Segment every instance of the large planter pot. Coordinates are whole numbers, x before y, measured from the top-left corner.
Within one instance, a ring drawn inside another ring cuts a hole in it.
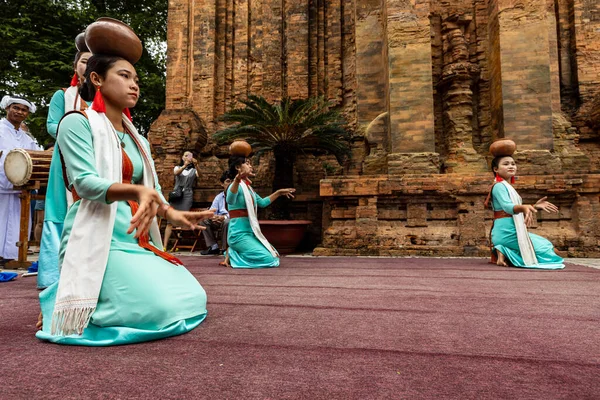
[[[294,252],[297,248],[304,235],[306,229],[311,222],[308,220],[259,220],[260,227],[263,234],[266,238],[280,254],[289,254]]]

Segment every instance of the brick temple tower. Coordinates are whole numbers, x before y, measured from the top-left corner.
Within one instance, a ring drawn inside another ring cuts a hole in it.
[[[573,255],[600,256],[600,142],[600,2],[583,0],[173,0],[169,4],[167,91],[166,109],[152,127],[150,137],[163,188],[172,186],[171,168],[185,149],[197,152],[203,176],[194,196],[197,203],[209,202],[218,190],[217,179],[226,164],[226,149],[216,146],[209,138],[220,126],[215,119],[247,94],[259,94],[273,101],[285,96],[299,98],[322,94],[342,108],[354,136],[352,161],[336,172],[334,158],[307,154],[299,158],[295,174],[299,194],[293,214],[314,221],[310,235],[317,255],[371,254],[376,255],[485,255],[492,212],[482,206],[491,182],[488,147],[495,138],[508,137],[516,141],[520,180],[515,186],[527,203],[545,195],[561,208],[559,215],[539,214],[532,231],[547,237],[559,248]],[[258,168],[258,191],[268,195],[273,161],[264,157]]]

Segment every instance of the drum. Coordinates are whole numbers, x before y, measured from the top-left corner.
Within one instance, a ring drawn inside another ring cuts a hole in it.
[[[49,173],[52,156],[52,151],[39,151],[19,149],[14,149],[9,152],[6,157],[4,163],[5,174],[8,180],[15,186],[22,186],[28,183],[38,181],[45,185],[48,180]]]

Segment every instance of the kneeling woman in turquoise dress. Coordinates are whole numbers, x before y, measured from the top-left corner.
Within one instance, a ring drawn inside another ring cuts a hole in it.
[[[161,194],[148,143],[136,130],[122,110],[136,105],[139,96],[138,79],[133,63],[140,57],[92,55],[88,62],[81,94],[85,101],[95,98],[90,111],[68,113],[62,120],[58,129],[58,140],[74,202],[67,212],[59,253],[60,279],[40,294],[42,314],[41,329],[35,335],[40,339],[60,344],[94,346],[119,345],[153,340],[186,333],[199,325],[206,317],[206,295],[203,288],[177,258],[163,252],[156,218],[157,214],[175,225],[198,229],[197,222],[212,216],[213,212],[183,212],[171,209]]]
[[[227,240],[228,244],[227,257],[230,266],[234,268],[266,268],[279,266],[279,254],[261,233],[257,218],[257,207],[263,208],[268,206],[280,196],[293,198],[294,188],[278,190],[266,198],[262,198],[252,189],[249,177],[254,176],[251,163],[245,156],[231,156],[229,162],[229,176],[236,176],[227,190],[226,200],[230,217]]]
[[[496,182],[492,188],[491,195],[494,213],[494,220],[491,235],[493,258],[499,266],[510,266],[539,269],[564,269],[563,259],[554,252],[554,247],[550,241],[538,235],[527,232],[527,228],[533,220],[533,213],[541,210],[551,213],[558,213],[558,208],[543,197],[533,205],[522,204],[522,200],[513,187],[509,182],[513,182],[517,171],[515,160],[510,156],[496,156],[492,162],[492,168],[496,176]]]

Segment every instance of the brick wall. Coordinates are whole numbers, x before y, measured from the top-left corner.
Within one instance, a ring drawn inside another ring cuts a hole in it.
[[[314,251],[318,255],[383,255],[488,256],[489,252],[489,235],[493,213],[482,205],[492,184],[491,174],[448,174],[437,175],[406,176],[401,179],[385,176],[328,179],[321,182],[321,194],[326,200],[329,224],[325,227],[322,245]],[[600,211],[598,196],[600,192],[600,175],[535,175],[522,177],[515,186],[525,203],[532,203],[544,195],[561,209],[558,214],[537,213],[535,222],[529,231],[548,238],[564,255],[595,257],[600,255],[597,232],[600,227],[595,215]]]

